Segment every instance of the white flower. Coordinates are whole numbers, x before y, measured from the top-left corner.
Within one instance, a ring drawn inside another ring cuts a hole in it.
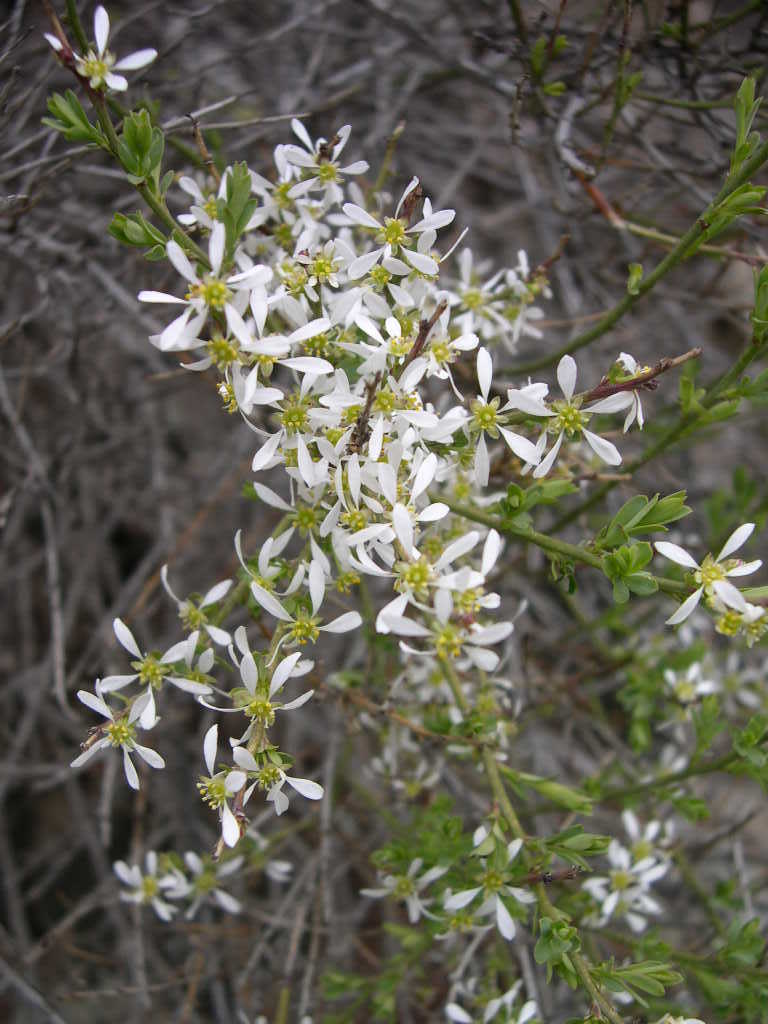
[[[108,14],[102,5],[96,8],[94,15],[94,34],[97,50],[89,49],[85,57],[74,54],[78,74],[89,80],[89,84],[92,89],[110,88],[115,91],[123,91],[127,89],[128,82],[123,76],[112,73],[121,70],[137,70],[146,66],[156,58],[157,50],[149,48],[137,51],[118,61],[107,49],[107,45],[110,27]],[[45,33],[45,38],[57,53],[61,53],[63,49],[61,41],[55,36]]]
[[[497,927],[502,937],[509,941],[515,936],[516,930],[515,922],[501,896],[505,896],[523,904],[535,903],[535,896],[530,892],[506,883],[498,884],[498,870],[492,868],[487,877],[488,886],[482,883],[478,886],[449,895],[444,901],[444,910],[449,911],[461,909],[472,903],[479,894],[483,894],[484,900],[474,913],[477,917],[493,916]],[[506,850],[507,867],[513,862],[523,845],[521,838],[508,843]],[[482,843],[486,836],[485,830],[477,830]]]
[[[239,842],[241,830],[239,822],[229,805],[228,800],[244,788],[247,780],[245,772],[238,770],[226,770],[216,773],[215,768],[218,740],[218,725],[215,724],[207,730],[204,740],[204,760],[209,773],[209,777],[202,777],[198,783],[198,788],[204,801],[219,812],[223,839],[227,846],[233,847]],[[242,804],[247,802],[244,796]]]
[[[669,865],[666,861],[659,862],[653,857],[646,857],[633,863],[631,853],[615,839],[608,846],[608,856],[612,869],[609,875],[592,877],[583,883],[583,887],[600,905],[600,918],[597,924],[602,927],[614,914],[624,915],[632,931],[641,932],[646,926],[646,915],[660,913],[661,907],[648,893],[650,886],[667,872]]]
[[[636,419],[640,430],[644,425],[644,417],[638,388],[633,389],[621,391],[593,403],[585,409],[586,412],[609,413],[622,411],[628,409],[623,428],[625,434]],[[621,352],[616,362],[625,369],[630,379],[648,371],[649,367],[640,365],[629,353]]]
[[[325,594],[326,579],[319,562],[313,561],[310,566],[309,579],[309,588],[311,604],[311,612],[298,611],[295,616],[291,615],[277,598],[254,580],[251,584],[251,593],[259,605],[276,618],[292,625],[286,635],[286,640],[300,644],[315,642],[320,631],[337,634],[345,633],[358,628],[363,621],[359,612],[346,612],[323,626],[317,616]]]
[[[493,366],[490,354],[485,347],[480,347],[477,354],[477,376],[481,392],[471,404],[472,417],[471,426],[480,433],[477,443],[475,458],[475,478],[479,486],[485,487],[488,483],[490,462],[485,437],[486,432],[494,439],[500,434],[509,447],[524,463],[539,463],[540,456],[536,446],[528,439],[502,426],[498,421],[500,400],[498,396],[488,401],[493,374]]]
[[[138,296],[139,301],[150,303],[185,305],[186,309],[155,338],[157,346],[164,351],[187,349],[200,345],[197,335],[211,311],[240,314],[233,304],[235,291],[241,292],[270,279],[273,273],[269,268],[259,265],[225,279],[219,278],[224,256],[226,235],[225,226],[217,221],[211,231],[208,248],[208,259],[211,270],[200,277],[179,244],[174,239],[168,242],[166,248],[167,257],[177,271],[183,276],[190,286],[185,297],[181,298],[167,293],[148,290],[141,291]],[[242,305],[248,300],[245,295]]]
[[[192,919],[202,904],[211,900],[228,913],[235,914],[241,913],[242,906],[240,902],[220,887],[219,882],[235,874],[245,861],[240,855],[218,864],[204,863],[194,851],[187,851],[184,856],[184,861],[192,876],[189,882],[185,881],[183,888],[178,891],[172,891],[172,895],[177,896],[192,897],[192,901],[185,914],[186,919]]]
[[[763,565],[761,559],[746,563],[729,557],[748,540],[755,528],[755,523],[747,523],[734,530],[715,559],[708,553],[700,564],[683,548],[670,542],[658,541],[654,545],[658,553],[685,568],[694,570],[694,580],[699,586],[666,622],[670,625],[676,625],[688,618],[697,607],[703,595],[711,599],[717,597],[726,605],[742,613],[746,611],[746,601],[738,589],[728,582],[727,577],[750,575]]]
[[[348,277],[353,280],[363,277],[381,260],[401,254],[410,266],[424,275],[435,276],[438,272],[438,264],[431,256],[409,247],[410,235],[417,235],[446,226],[452,222],[455,216],[455,210],[432,211],[430,201],[425,199],[422,219],[409,228],[398,216],[405,200],[419,185],[419,178],[413,178],[400,197],[393,218],[385,218],[383,223],[356,204],[344,203],[343,210],[352,223],[378,232],[378,240],[383,243],[381,247],[355,259],[348,268]]]
[[[123,860],[116,861],[113,866],[114,872],[123,884],[128,887],[128,891],[120,891],[121,901],[151,905],[158,917],[165,922],[169,921],[177,909],[160,896],[166,895],[170,898],[178,898],[179,887],[184,885],[185,880],[182,874],[176,870],[170,870],[162,875],[158,875],[158,859],[156,851],[148,851],[145,860],[145,872],[137,865],[129,865]]]
[[[113,622],[113,629],[120,644],[138,660],[131,665],[137,670],[132,674],[107,676],[96,683],[96,689],[99,695],[120,690],[138,679],[148,685],[148,692],[152,697],[152,690],[167,681],[181,690],[198,695],[210,693],[212,688],[206,683],[174,673],[173,665],[181,661],[186,662],[187,669],[191,670],[199,634],[197,630],[185,640],[175,644],[158,657],[149,653],[142,653],[131,631],[118,617]],[[203,652],[198,662],[198,669],[205,674],[212,666],[214,657]],[[142,728],[150,728],[149,714],[146,709],[141,721]],[[154,700],[150,699],[149,706],[154,707]]]
[[[203,609],[215,604],[227,595],[232,585],[232,580],[227,579],[219,582],[209,589],[197,603],[190,600],[182,600],[175,594],[168,581],[168,565],[163,565],[161,569],[161,583],[168,594],[177,605],[179,616],[187,627],[203,628],[215,643],[225,646],[231,642],[231,636],[227,631],[208,622]]]
[[[577,374],[577,362],[569,355],[564,355],[557,366],[557,378],[565,400],[553,402],[551,410],[537,411],[533,415],[547,415],[553,418],[549,428],[558,435],[548,454],[540,461],[533,473],[534,478],[541,478],[549,472],[553,465],[565,436],[574,437],[582,436],[596,455],[609,465],[615,466],[621,463],[621,455],[613,444],[586,428],[589,416],[588,412],[580,409],[580,401],[573,399]],[[533,407],[543,405],[540,394],[532,394],[530,387],[515,393],[509,392],[509,405],[530,413]],[[540,439],[541,451],[546,434]]]
[[[245,773],[253,773],[256,777],[256,782],[248,791],[248,797],[255,785],[260,783],[263,778],[268,778],[270,787],[266,798],[267,802],[272,802],[276,814],[280,816],[289,806],[289,798],[283,791],[285,783],[307,799],[315,801],[323,798],[324,790],[321,785],[311,780],[290,776],[284,771],[273,764],[263,765],[258,762],[246,747],[236,745],[233,749],[233,759]],[[277,780],[272,782],[273,777]]]
[[[101,737],[91,744],[76,758],[71,762],[70,767],[79,767],[91,760],[96,753],[109,746],[122,749],[124,770],[127,782],[135,791],[140,788],[138,775],[129,755],[136,753],[152,768],[160,769],[165,767],[164,759],[155,751],[136,742],[135,736],[136,728],[147,709],[152,708],[151,689],[134,700],[127,715],[116,718],[102,697],[80,690],[77,694],[79,700],[109,721],[109,725],[100,727]],[[146,727],[151,728],[157,718],[152,714],[152,724]]]
[[[302,168],[307,176],[289,191],[290,198],[298,198],[313,190],[323,189],[327,203],[340,203],[343,197],[343,192],[339,185],[340,176],[363,174],[370,167],[365,160],[357,161],[342,167],[338,165],[338,159],[346,145],[351,132],[351,125],[343,125],[330,142],[321,137],[313,143],[302,122],[295,118],[291,122],[292,129],[305,148],[290,144],[282,146],[282,154],[289,164]]]
[[[423,862],[421,858],[412,859],[406,875],[385,875],[381,887],[361,890],[361,895],[371,898],[391,898],[404,901],[407,907],[408,917],[411,924],[417,923],[421,916],[432,916],[426,909],[433,901],[429,899],[423,899],[421,894],[431,883],[444,875],[449,868],[436,866],[419,875]]]

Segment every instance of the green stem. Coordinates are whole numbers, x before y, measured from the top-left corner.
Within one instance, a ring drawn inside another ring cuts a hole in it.
[[[525,842],[527,837],[516,812],[508,796],[495,758],[492,751],[487,747],[482,750],[483,765],[494,799],[507,821],[512,834]],[[612,1024],[624,1024],[621,1016],[593,979],[589,961],[578,952],[570,952],[569,956],[584,988]],[[462,689],[460,681],[454,667],[447,658],[441,657],[440,661],[443,672],[459,709],[466,715],[472,710]],[[561,919],[564,915],[552,904],[544,886],[540,884],[534,887],[541,913],[555,920]],[[520,855],[526,866],[530,868],[532,861],[524,844]]]
[[[768,141],[758,147],[753,156],[743,164],[737,174],[729,176],[718,194],[680,239],[678,243],[656,267],[652,272],[642,279],[633,293],[627,295],[592,327],[580,333],[565,346],[556,352],[515,366],[514,373],[525,374],[557,362],[563,356],[577,351],[608,332],[644,295],[648,294],[665,275],[685,259],[700,237],[717,208],[755,173],[768,158]]]
[[[82,24],[79,17],[75,0],[67,0],[66,6],[67,8],[67,18],[71,29],[80,48],[83,55],[85,55],[89,47],[88,40],[83,29]]]

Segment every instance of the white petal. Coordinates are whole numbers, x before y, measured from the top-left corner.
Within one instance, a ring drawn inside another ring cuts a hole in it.
[[[254,581],[251,584],[251,591],[255,600],[267,611],[274,616],[282,621],[291,622],[293,619],[277,599]]]
[[[380,229],[382,226],[376,219],[356,204],[349,203],[345,203],[342,208],[344,213],[357,224],[374,229]]]
[[[156,769],[161,769],[165,767],[165,762],[161,755],[150,748],[135,743],[133,749],[147,764]]]
[[[167,244],[166,249],[166,254],[169,260],[177,271],[189,282],[195,282],[198,280],[197,275],[190,261],[178,243],[171,239]]]
[[[594,452],[605,462],[609,465],[615,466],[621,464],[622,458],[618,450],[612,443],[588,430],[583,429],[583,435],[585,439]]]
[[[135,52],[117,61],[113,67],[116,70],[138,70],[150,64],[157,56],[157,50],[150,48],[146,48]]]
[[[477,365],[477,375],[481,394],[484,400],[487,401],[492,379],[492,360],[488,351],[485,347],[481,347],[478,351],[476,359]]]
[[[280,661],[273,673],[270,683],[270,697],[281,689],[285,683],[291,676],[295,667],[301,656],[301,652],[295,652]]]
[[[540,460],[540,454],[538,448],[529,440],[523,436],[498,425],[498,428],[504,440],[512,451],[525,462],[529,464],[536,465]]]
[[[209,259],[212,271],[214,275],[218,275],[223,259],[226,236],[224,224],[217,221],[214,225],[209,240]]]
[[[751,535],[755,528],[755,523],[745,523],[734,531],[725,543],[717,558],[718,563],[726,558],[741,547]]]
[[[201,608],[217,602],[227,594],[232,585],[232,580],[228,579],[220,582],[213,586],[204,596],[200,603]]]
[[[143,656],[139,648],[131,631],[118,617],[113,622],[113,628],[118,640],[125,649],[140,660]]]
[[[691,569],[698,569],[698,564],[686,550],[677,545],[669,542],[659,541],[654,543],[657,552],[666,558],[684,567]]]
[[[309,578],[308,585],[311,599],[312,609],[312,614],[315,615],[321,606],[325,593],[325,574],[321,565],[318,561],[313,560],[309,569]]]
[[[321,631],[333,633],[343,633],[348,632],[357,628],[362,624],[362,618],[358,612],[348,612],[331,621],[327,624],[320,627]]]
[[[291,701],[281,705],[280,710],[285,711],[290,710],[294,710],[302,706],[310,700],[315,690],[310,690]]]
[[[96,8],[94,15],[94,33],[98,54],[101,56],[104,52],[108,39],[110,25],[108,15],[104,7],[100,5]]]
[[[666,620],[666,624],[671,625],[676,625],[688,618],[693,612],[699,604],[703,591],[703,587],[700,587],[683,602],[677,610],[670,618]]]
[[[438,265],[434,259],[414,250],[404,248],[402,251],[404,257],[414,268],[420,272],[430,276],[435,276],[438,272]]]
[[[444,909],[449,910],[456,910],[461,909],[469,904],[477,895],[482,890],[479,886],[468,890],[461,891],[450,896],[444,901]]]
[[[214,724],[207,731],[205,735],[203,749],[205,762],[209,775],[213,777],[215,770],[215,762],[218,740],[218,724]]]
[[[412,557],[414,552],[414,535],[413,526],[409,511],[399,502],[394,505],[392,517],[393,525],[396,535],[402,546],[408,558]]]
[[[577,374],[577,366],[575,360],[568,353],[562,357],[557,368],[557,377],[559,385],[566,399],[570,400],[574,393]]]
[[[222,836],[227,846],[234,847],[238,843],[240,836],[240,830],[237,821],[227,803],[225,803],[222,809]]]
[[[312,781],[304,779],[286,776],[286,780],[291,786],[295,790],[307,799],[314,800],[321,800],[324,794],[324,791],[322,786]]]
[[[111,711],[105,701],[98,696],[84,690],[81,690],[76,693],[79,700],[92,710],[100,714],[109,720],[113,720],[113,716]]]
[[[126,779],[130,787],[136,790],[140,789],[138,776],[135,768],[125,748],[123,751],[123,762]]]
[[[503,937],[509,941],[514,938],[516,931],[515,923],[501,898],[497,895],[496,902],[496,918],[499,931]]]
[[[747,604],[743,596],[740,591],[726,580],[713,582],[713,589],[719,598],[729,607],[743,613],[747,611]]]
[[[70,763],[70,767],[77,768],[85,764],[89,761],[100,751],[111,744],[108,737],[103,737],[79,755]]]

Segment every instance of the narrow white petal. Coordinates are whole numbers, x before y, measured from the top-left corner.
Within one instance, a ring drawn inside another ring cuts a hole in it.
[[[577,374],[577,366],[575,360],[568,353],[562,357],[557,368],[557,377],[559,385],[566,399],[570,400],[574,393]]]
[[[540,453],[538,448],[531,441],[524,437],[499,425],[498,428],[504,440],[512,451],[521,459],[528,464],[537,465],[540,460]]]
[[[104,53],[108,39],[110,24],[107,12],[103,6],[99,4],[94,13],[94,35],[98,53],[100,56]]]
[[[240,831],[239,826],[229,806],[225,803],[222,809],[222,836],[227,846],[232,847],[236,846],[240,837]]]
[[[324,794],[324,791],[322,786],[312,781],[294,777],[286,776],[286,780],[291,786],[295,790],[307,799],[314,800],[321,800]]]
[[[703,587],[700,587],[683,602],[677,610],[670,618],[666,620],[666,624],[671,625],[677,625],[689,617],[697,607],[700,601],[703,591]]]
[[[481,890],[479,886],[468,890],[461,891],[450,896],[444,901],[444,909],[449,910],[456,910],[461,909],[469,904],[477,895]]]
[[[691,569],[698,569],[698,564],[689,553],[679,546],[670,542],[658,541],[654,543],[657,552],[664,557],[684,567]]]
[[[139,781],[137,772],[128,754],[127,750],[123,749],[123,762],[126,779],[130,787],[135,790],[140,790]]]
[[[583,434],[584,438],[595,453],[605,462],[609,465],[616,466],[622,463],[622,457],[618,450],[612,443],[588,430],[584,429]]]
[[[333,633],[343,633],[348,632],[357,628],[362,624],[362,618],[358,612],[348,612],[331,621],[327,624],[320,627],[322,631]]]
[[[375,218],[356,204],[349,203],[345,203],[342,208],[347,217],[356,223],[362,226],[374,229],[380,229],[382,226]]]
[[[203,749],[205,762],[209,775],[213,776],[215,769],[215,762],[218,740],[218,724],[214,724],[207,731],[205,735]]]
[[[152,749],[135,743],[133,749],[147,764],[156,769],[161,769],[165,767],[165,762],[161,755]]]
[[[114,66],[114,70],[138,70],[150,64],[157,56],[157,50],[150,48],[146,48],[130,54],[116,62]]]
[[[166,246],[166,254],[169,260],[176,270],[190,283],[198,281],[197,275],[190,261],[178,243],[171,239]]]
[[[209,260],[213,274],[217,276],[221,268],[224,253],[224,249],[226,237],[225,228],[221,222],[217,221],[214,225],[209,240]]]
[[[734,531],[725,543],[717,558],[718,563],[729,556],[743,545],[751,535],[755,528],[755,523],[745,523]]]
[[[113,622],[113,628],[116,636],[121,645],[130,653],[140,659],[143,657],[141,652],[131,631],[118,617]]]
[[[509,941],[514,938],[516,931],[515,923],[505,905],[498,895],[496,898],[496,919],[498,928],[501,935]]]
[[[251,584],[251,591],[255,600],[267,611],[274,616],[282,621],[291,622],[292,618],[282,605],[276,598],[254,581]]]

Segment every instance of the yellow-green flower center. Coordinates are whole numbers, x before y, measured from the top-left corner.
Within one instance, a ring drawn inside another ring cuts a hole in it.
[[[492,437],[497,435],[498,408],[501,400],[496,395],[489,404],[479,399],[473,400],[471,404],[471,410],[473,414],[473,422],[476,429],[490,433]]]
[[[127,722],[127,719],[121,719],[107,726],[106,732],[112,746],[117,747],[130,743],[134,740],[135,734],[135,724]]]
[[[556,402],[552,404],[556,415],[551,422],[551,429],[556,433],[564,432],[570,437],[578,436],[589,420],[588,414],[581,412],[577,404],[569,402]]]
[[[379,236],[379,240],[390,245],[394,251],[406,241],[406,228],[402,220],[398,218],[385,218],[384,227]]]
[[[319,635],[318,620],[304,612],[299,612],[291,627],[289,635],[293,641],[302,646],[309,641],[315,643]]]
[[[191,286],[186,296],[187,300],[201,299],[207,308],[214,311],[223,310],[226,303],[230,298],[232,293],[224,281],[211,277],[206,277],[202,282]]]

